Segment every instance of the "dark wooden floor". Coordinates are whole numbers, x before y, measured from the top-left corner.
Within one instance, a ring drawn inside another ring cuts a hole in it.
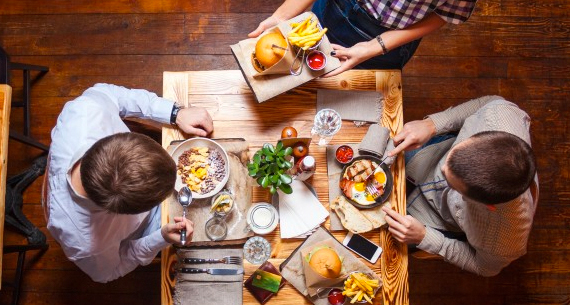
[[[570,122],[570,17],[570,0],[480,0],[470,21],[460,26],[448,26],[423,41],[415,56],[403,71],[404,117],[409,121],[469,99],[489,94],[498,94],[516,103],[533,117],[532,138],[538,161],[541,193],[527,255],[512,264],[496,277],[482,279],[443,262],[410,260],[410,304],[570,304]],[[277,0],[250,0],[198,1],[180,0],[161,1],[147,0],[118,1],[24,0],[12,1],[0,0],[0,44],[16,61],[49,66],[51,71],[34,86],[32,93],[33,107],[32,134],[42,142],[49,145],[50,132],[63,105],[97,82],[108,82],[131,87],[144,88],[162,94],[162,71],[225,69],[237,69],[228,46],[242,39],[281,3]],[[159,304],[159,263],[140,268],[124,278],[106,285],[94,283],[65,258],[61,249],[47,233],[40,205],[39,183],[35,183],[25,197],[25,214],[48,235],[50,248],[41,258],[28,258],[21,304]],[[8,173],[14,175],[38,155],[37,151],[10,141]],[[7,255],[3,263],[3,280],[13,275],[16,262],[15,256]],[[5,243],[24,243],[23,239],[6,228]],[[10,288],[0,290],[0,304],[8,304]],[[12,123],[17,129],[21,124],[20,112],[13,110]],[[15,95],[21,92],[21,86],[14,83]],[[14,82],[21,81],[21,75],[14,75]]]

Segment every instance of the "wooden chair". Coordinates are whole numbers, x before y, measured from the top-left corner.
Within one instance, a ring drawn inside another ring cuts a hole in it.
[[[49,67],[11,62],[9,56],[4,49],[0,47],[0,84],[9,84],[11,79],[11,70],[21,70],[23,73],[23,94],[22,99],[17,101],[12,97],[12,107],[19,107],[23,108],[23,118],[24,124],[23,129],[23,133],[19,133],[10,129],[10,138],[47,152],[49,147],[37,141],[30,136],[30,92],[33,84],[49,71]],[[39,71],[35,78],[31,79],[31,71]]]

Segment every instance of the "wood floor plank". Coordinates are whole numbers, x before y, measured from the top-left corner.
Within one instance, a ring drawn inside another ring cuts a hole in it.
[[[283,2],[279,0],[223,0],[219,1],[197,0],[190,1],[182,0],[163,1],[145,0],[123,1],[107,0],[97,1],[96,3],[67,0],[60,0],[50,1],[49,5],[41,6],[37,6],[37,1],[31,0],[14,1],[9,10],[3,10],[3,14],[60,14],[109,13],[119,14],[132,13],[165,13],[188,12],[210,13],[225,12],[263,12],[268,15],[274,12],[277,7]]]

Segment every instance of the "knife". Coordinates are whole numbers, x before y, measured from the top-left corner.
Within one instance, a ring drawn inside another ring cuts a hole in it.
[[[178,272],[191,274],[206,273],[212,275],[232,275],[243,274],[243,269],[235,269],[213,268],[208,268],[204,269],[198,268],[180,268]]]

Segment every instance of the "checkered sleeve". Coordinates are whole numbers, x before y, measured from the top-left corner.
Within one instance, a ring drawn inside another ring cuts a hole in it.
[[[448,23],[457,24],[463,23],[468,20],[472,13],[476,5],[477,0],[448,0],[438,7],[433,11],[437,14]]]

